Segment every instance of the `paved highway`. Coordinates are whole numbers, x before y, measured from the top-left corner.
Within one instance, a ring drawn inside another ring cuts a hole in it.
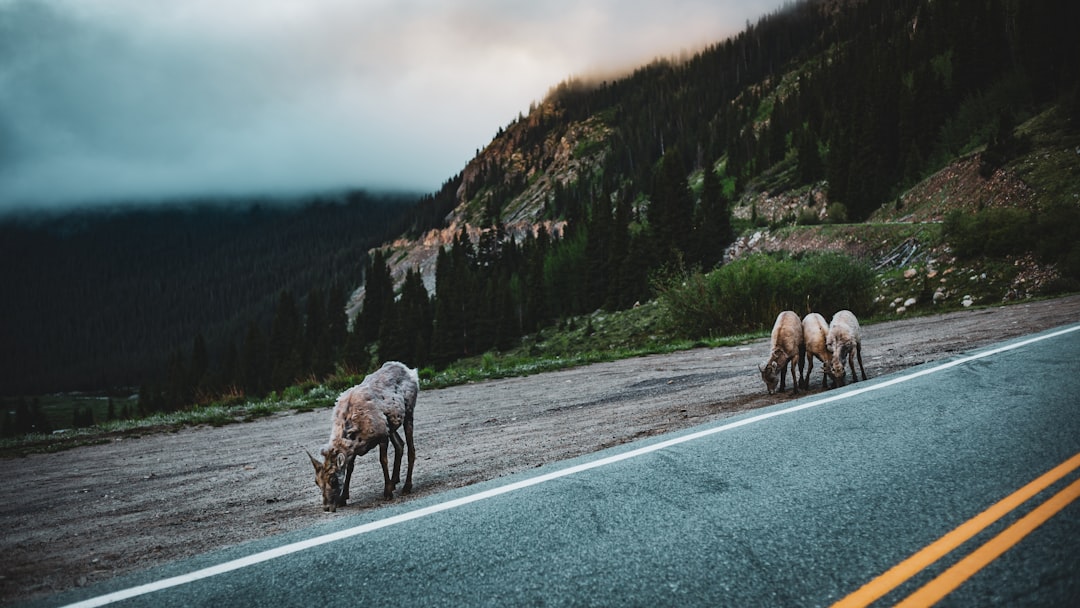
[[[1080,606],[1080,444],[1080,325],[1073,325],[914,369],[806,397],[708,426],[632,444],[519,475],[363,514],[335,518],[317,529],[239,547],[47,599],[46,604],[180,606],[287,605],[546,606],[853,606],[934,603],[953,606]]]

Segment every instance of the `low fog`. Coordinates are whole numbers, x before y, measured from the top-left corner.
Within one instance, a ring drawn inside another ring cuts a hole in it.
[[[725,38],[781,4],[778,0],[752,2],[677,0],[665,3],[600,1],[512,2],[472,0],[449,2],[187,0],[183,2],[148,0],[0,0],[0,213],[23,208],[62,208],[85,204],[211,196],[284,195],[346,187],[386,190],[433,191],[456,172],[505,125],[565,78],[627,69],[657,57],[673,56]]]

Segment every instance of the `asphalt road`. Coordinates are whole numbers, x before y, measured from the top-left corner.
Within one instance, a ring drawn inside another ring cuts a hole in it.
[[[88,605],[207,606],[259,605],[616,606],[828,606],[871,584],[870,598],[888,606],[908,598],[925,604],[924,588],[943,597],[942,606],[1080,606],[1080,475],[1079,324],[757,411],[708,426],[626,445],[518,475],[334,521],[314,529],[258,542],[47,599],[47,606],[87,599]],[[875,579],[916,554],[930,556],[909,572]]]

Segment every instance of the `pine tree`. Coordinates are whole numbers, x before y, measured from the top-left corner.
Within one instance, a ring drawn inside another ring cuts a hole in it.
[[[268,350],[270,361],[270,390],[281,390],[295,382],[302,375],[302,327],[299,313],[291,293],[283,290],[280,295],[272,324]]]
[[[693,206],[682,157],[677,148],[664,155],[656,172],[648,213],[649,223],[660,257],[657,261],[660,265],[673,262],[687,253],[687,235],[691,226]]]
[[[348,337],[348,316],[346,310],[347,299],[344,290],[339,284],[335,284],[329,291],[326,301],[326,309],[325,316],[327,325],[326,332],[327,341],[332,354],[331,360],[335,361],[339,358]]]
[[[363,373],[369,368],[371,363],[368,348],[369,341],[363,328],[359,323],[354,323],[352,331],[348,332],[343,350],[342,359],[342,363],[345,369],[351,373]]]
[[[239,366],[239,382],[244,393],[250,396],[261,396],[268,390],[270,371],[270,361],[267,355],[266,339],[256,323],[250,322],[248,328],[242,348]]]
[[[365,274],[363,308],[354,323],[360,324],[364,329],[364,334],[376,339],[382,324],[385,311],[392,305],[394,297],[394,287],[389,267],[381,249],[375,252],[366,267]]]
[[[624,190],[616,194],[615,210],[612,222],[612,239],[608,254],[608,266],[613,276],[609,279],[604,308],[611,310],[616,310],[630,306],[634,301],[632,293],[630,270],[627,263],[630,256],[630,224],[632,212],[631,203]]]
[[[536,236],[527,235],[523,245],[523,255],[525,259],[524,288],[524,297],[522,321],[522,330],[527,333],[534,332],[549,319],[549,310],[544,282],[544,264],[550,248],[550,241],[549,234],[542,224],[537,230]]]
[[[440,247],[436,262],[436,292],[435,296],[433,330],[430,352],[433,361],[440,364],[446,364],[461,354],[459,339],[463,326],[460,316],[463,305],[463,295],[454,279],[455,273],[453,257],[444,247]]]
[[[207,376],[209,367],[209,357],[207,351],[206,342],[201,332],[195,336],[193,343],[191,359],[189,369],[188,391],[193,396],[206,388],[209,381]]]
[[[379,345],[380,357],[384,360],[396,360],[401,361],[412,367],[424,366],[428,361],[428,353],[432,330],[432,317],[429,297],[418,270],[409,269],[403,282],[401,298],[388,309],[380,332]]]
[[[318,379],[323,378],[333,371],[335,356],[335,351],[330,334],[331,329],[328,317],[328,309],[323,299],[323,291],[313,288],[309,293],[305,308],[304,337],[305,367],[307,371]]]
[[[221,364],[216,378],[213,382],[213,388],[217,391],[228,391],[234,388],[240,388],[239,374],[240,366],[240,358],[235,343],[230,341],[222,358]]]
[[[722,260],[724,249],[733,241],[733,235],[729,205],[723,193],[721,181],[713,168],[714,163],[708,161],[704,170],[701,200],[697,210],[697,217],[695,221],[695,252],[691,259],[706,268],[711,268]]]

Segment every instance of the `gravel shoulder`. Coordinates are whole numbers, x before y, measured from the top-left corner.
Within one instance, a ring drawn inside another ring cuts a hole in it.
[[[372,454],[358,460],[352,483],[352,501],[336,514],[324,513],[305,448],[314,452],[327,441],[331,403],[319,411],[284,415],[217,428],[202,427],[129,438],[57,453],[0,460],[0,530],[0,604],[9,605],[247,541],[305,528],[335,516],[383,507],[381,470]],[[562,371],[421,392],[416,411],[417,462],[412,495],[393,499],[402,502],[503,476],[644,437],[677,430],[792,399],[790,393],[768,396],[755,368],[767,355],[766,339],[739,346],[700,349],[591,365]],[[1080,321],[1080,295],[1065,298],[885,322],[863,327],[863,356],[867,374],[874,378],[995,342]],[[815,364],[809,395],[820,392],[820,364]]]

